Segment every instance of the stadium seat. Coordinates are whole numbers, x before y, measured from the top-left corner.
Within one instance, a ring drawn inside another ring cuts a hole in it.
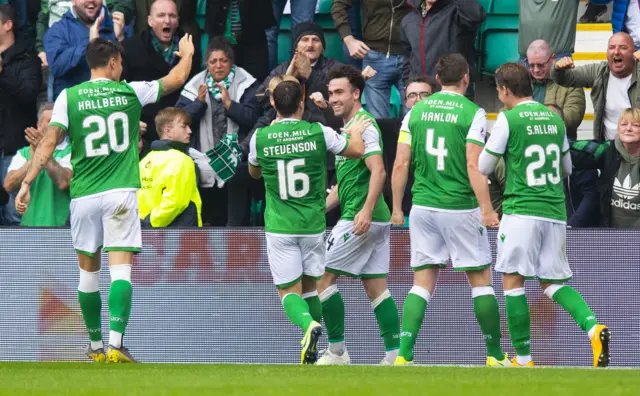
[[[501,64],[510,61],[517,61],[519,57],[518,54],[518,15],[503,15],[489,14],[482,26],[478,34],[477,47],[481,60],[478,64],[480,65],[480,70],[483,74],[492,75],[496,68]]]
[[[491,0],[491,9],[490,13],[496,15],[519,15],[519,0]],[[488,0],[484,0],[485,3]]]
[[[479,2],[482,6],[484,9],[486,13],[490,13],[492,0],[479,0]]]
[[[506,30],[503,31],[497,30],[486,32],[484,38],[484,56],[482,66],[483,73],[492,75],[499,66],[507,62],[517,62],[519,58],[518,49],[518,32]]]
[[[331,14],[331,5],[332,7],[333,0],[318,0],[318,2],[316,10],[316,14]]]

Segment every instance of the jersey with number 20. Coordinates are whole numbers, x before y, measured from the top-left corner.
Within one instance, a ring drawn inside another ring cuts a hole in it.
[[[138,148],[140,115],[143,106],[157,101],[161,93],[161,85],[159,81],[147,82],[118,82],[106,79],[95,79],[64,90],[56,100],[50,125],[62,128],[69,134],[72,148],[71,161],[74,173],[70,183],[70,193],[72,198],[78,198],[117,189],[138,189],[140,185]]]

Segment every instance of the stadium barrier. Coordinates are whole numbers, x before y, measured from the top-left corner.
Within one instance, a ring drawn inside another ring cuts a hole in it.
[[[287,321],[270,277],[263,231],[258,229],[165,229],[143,231],[144,250],[135,260],[133,273],[134,303],[125,343],[141,362],[297,363],[301,332]],[[69,231],[65,229],[0,229],[0,342],[0,361],[84,361],[83,349],[88,340],[76,297],[78,271]],[[574,273],[573,286],[583,294],[601,322],[608,324],[612,332],[612,366],[640,366],[640,243],[640,231],[594,230],[568,230],[567,250]],[[481,334],[474,317],[470,291],[464,275],[447,269],[441,272],[438,288],[428,308],[415,353],[416,362],[430,364],[483,364],[485,353]],[[535,282],[527,281],[527,292],[532,314],[532,353],[537,364],[583,366],[592,364],[589,340],[568,315],[543,295]],[[346,341],[353,363],[378,363],[383,357],[383,346],[369,302],[357,280],[341,279],[339,286],[346,304]],[[400,308],[413,281],[409,267],[410,243],[407,230],[392,230],[390,289]],[[103,335],[108,336],[107,293],[109,278],[104,256],[100,280],[103,297]],[[504,347],[512,354],[507,331],[500,277],[494,273],[494,283],[500,304]],[[489,235],[495,252],[496,232],[492,230]],[[323,335],[322,348],[327,343]]]

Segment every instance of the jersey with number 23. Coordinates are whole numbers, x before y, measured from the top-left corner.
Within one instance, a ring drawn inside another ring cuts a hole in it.
[[[485,148],[488,153],[497,156],[504,156],[506,168],[506,183],[503,208],[503,213],[530,216],[562,222],[566,221],[565,197],[562,180],[562,158],[566,155],[570,155],[565,126],[561,118],[542,104],[532,101],[525,101],[499,115],[492,129],[490,138]]]

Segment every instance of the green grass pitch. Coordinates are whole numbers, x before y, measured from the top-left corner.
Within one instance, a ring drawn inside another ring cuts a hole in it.
[[[392,367],[366,366],[330,367],[279,365],[221,365],[147,364],[130,365],[67,363],[0,363],[0,395],[9,395],[237,395],[452,395],[522,396],[577,395],[640,395],[640,370],[545,368],[476,368],[432,366]]]

